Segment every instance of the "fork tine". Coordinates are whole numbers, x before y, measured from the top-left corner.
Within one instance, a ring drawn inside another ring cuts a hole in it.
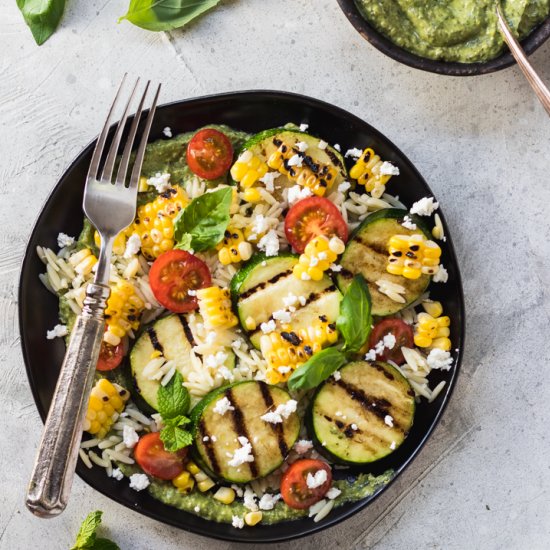
[[[134,164],[131,175],[130,184],[130,189],[137,189],[139,179],[141,172],[144,155],[149,135],[156,109],[157,102],[162,84],[159,84],[150,109],[140,143],[136,155]]]
[[[127,75],[125,72],[122,79],[108,114],[103,128],[95,146],[87,177],[87,179],[97,179],[99,166],[111,120],[113,113],[121,91]]]
[[[148,89],[150,85],[150,80],[147,83],[134,117],[118,169],[116,180],[117,185],[124,185],[126,178],[130,157],[137,130],[141,117],[143,105],[148,92]]]
[[[108,153],[102,173],[101,180],[107,182],[111,180],[120,142],[126,123],[130,106],[132,101],[140,79],[138,77],[126,105],[122,116],[119,122]]]

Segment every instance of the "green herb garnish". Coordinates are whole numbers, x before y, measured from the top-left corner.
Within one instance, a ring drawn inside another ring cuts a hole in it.
[[[372,322],[371,309],[371,299],[367,282],[361,274],[355,276],[346,291],[340,306],[340,314],[336,322],[337,328],[344,340],[343,352],[355,353],[359,351],[365,343],[370,335]]]
[[[64,11],[66,0],[17,0],[17,5],[21,12],[37,44],[41,45],[53,34],[58,26]]]
[[[98,510],[90,513],[85,519],[82,524],[77,535],[76,541],[71,550],[120,550],[119,546],[111,540],[104,538],[98,538],[96,531],[101,523],[101,519],[103,512]]]
[[[307,390],[317,386],[347,362],[346,355],[334,347],[329,347],[315,354],[292,374],[288,381],[288,387],[292,390]]]

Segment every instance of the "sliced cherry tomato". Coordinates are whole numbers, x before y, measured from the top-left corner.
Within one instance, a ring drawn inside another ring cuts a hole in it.
[[[328,237],[337,236],[345,242],[348,240],[348,228],[346,223],[335,204],[326,198],[318,197],[309,197],[295,203],[288,212],[285,219],[285,234],[288,241],[297,252],[302,253],[310,240],[319,235],[324,235]]]
[[[394,347],[390,349],[385,347],[382,354],[377,354],[377,359],[384,361],[391,360],[398,364],[403,364],[405,360],[400,347],[414,347],[414,336],[412,327],[400,319],[392,318],[386,318],[378,322],[374,327],[369,338],[369,349],[374,349],[377,343],[383,340],[386,335],[391,334],[395,337],[396,341]]]
[[[287,469],[282,478],[281,483],[281,494],[284,501],[289,507],[297,509],[306,509],[322,499],[331,487],[332,479],[332,474],[329,465],[319,460],[311,459],[300,459],[295,462]],[[308,474],[314,476],[319,470],[324,470],[327,474],[326,481],[317,487],[313,488],[308,487],[307,482]]]
[[[201,260],[189,252],[177,249],[173,249],[162,254],[154,261],[149,273],[150,283],[152,291],[159,303],[169,310],[177,313],[190,312],[198,307],[197,297],[188,295],[188,290],[194,290],[211,286],[211,276],[208,266]]]
[[[96,369],[100,371],[109,371],[118,367],[122,361],[124,354],[124,352],[122,344],[118,344],[117,346],[113,346],[103,341],[101,347]]]
[[[187,455],[188,450],[185,448],[173,453],[166,451],[163,443],[158,432],[153,432],[140,437],[134,451],[134,455],[137,462],[144,472],[151,475],[164,480],[172,480],[184,471],[183,462]]]
[[[232,163],[233,157],[233,148],[231,143],[225,134],[214,129],[208,128],[199,131],[193,136],[188,145],[187,150],[187,162],[191,171],[203,179],[212,180],[221,177],[228,171]]]

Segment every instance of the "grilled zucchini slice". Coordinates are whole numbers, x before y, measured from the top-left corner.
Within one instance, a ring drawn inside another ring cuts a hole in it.
[[[368,216],[354,232],[349,241],[340,262],[343,269],[337,276],[337,285],[344,293],[356,274],[362,274],[368,283],[372,301],[372,314],[376,316],[384,316],[393,315],[419,298],[426,289],[431,279],[429,275],[422,275],[417,279],[413,280],[388,273],[386,269],[388,258],[388,241],[394,234],[423,234],[430,238],[429,231],[423,226],[423,222],[415,216],[411,216],[418,229],[412,231],[402,226],[404,216],[409,215],[407,210],[390,208],[378,211]],[[403,286],[406,290],[404,295],[405,303],[398,303],[379,291],[375,282],[382,278]]]
[[[300,428],[300,421],[297,413],[293,413],[281,423],[274,424],[262,420],[261,416],[291,399],[290,395],[281,388],[257,381],[243,381],[221,388],[212,392],[196,405],[191,414],[195,440],[195,447],[201,463],[216,476],[229,482],[244,483],[267,475],[281,465],[298,437]],[[237,438],[245,436],[252,447],[253,461],[232,466],[228,465],[235,451],[242,446]],[[234,410],[228,410],[222,414],[215,411],[217,403],[226,397]]]
[[[373,462],[387,456],[400,446],[406,438],[413,423],[415,408],[414,393],[408,382],[397,369],[386,363],[359,361],[348,364],[339,371],[341,376],[338,380],[331,377],[320,387],[313,399],[308,414],[308,423],[310,434],[320,452],[335,461],[346,464],[363,464]]]
[[[328,275],[319,281],[301,281],[294,276],[292,270],[298,261],[298,255],[286,254],[275,257],[256,256],[236,274],[231,284],[233,299],[241,325],[248,334],[253,345],[258,349],[262,332],[260,328],[261,323],[269,321],[275,311],[285,309],[283,299],[290,294],[305,298],[305,305],[296,304],[297,311],[292,314],[292,325],[295,330],[308,327],[321,315],[325,315],[329,323],[335,321],[338,316],[341,294]],[[247,319],[253,320],[256,325],[254,329],[247,329]]]

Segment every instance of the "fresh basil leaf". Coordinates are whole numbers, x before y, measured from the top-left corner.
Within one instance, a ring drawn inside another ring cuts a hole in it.
[[[187,417],[182,415],[178,415],[178,416],[171,418],[167,418],[163,419],[163,423],[167,426],[172,427],[178,427],[186,425],[192,421]]]
[[[103,512],[98,510],[90,513],[84,520],[78,532],[75,544],[71,550],[76,550],[88,548],[91,548],[96,540],[96,531],[101,522],[101,519]]]
[[[17,5],[21,12],[37,44],[41,45],[53,34],[58,26],[64,11],[66,0],[17,0]]]
[[[211,193],[206,193],[193,200],[174,220],[174,233],[177,246],[180,246],[180,242],[186,243],[188,238],[186,234],[191,235],[191,248],[195,251],[203,251],[213,247],[221,241],[229,223],[233,190],[229,187],[225,187]]]
[[[150,31],[168,31],[177,28],[182,27],[198,16],[217,5],[220,0],[131,0],[128,11],[125,15],[119,18],[119,22],[125,19],[137,26]]]
[[[333,347],[329,347],[315,354],[292,374],[288,381],[288,387],[292,390],[305,390],[313,388],[317,386],[347,362],[345,355],[340,351]]]
[[[193,442],[193,437],[191,433],[177,426],[167,426],[161,430],[160,437],[166,450],[170,452],[175,452],[192,444]]]
[[[90,547],[90,550],[120,550],[120,548],[117,544],[112,541],[108,539],[103,538],[99,538],[95,540],[95,541],[92,547]]]
[[[176,372],[170,381],[166,386],[160,386],[157,392],[158,410],[164,420],[173,418],[187,414],[190,404],[190,396],[188,391],[183,385],[183,379],[180,373]]]
[[[187,250],[192,250],[192,235],[189,233],[185,233],[181,234],[175,246],[176,249]]]
[[[344,340],[343,351],[354,353],[359,351],[365,343],[370,335],[372,322],[371,309],[371,299],[367,282],[361,274],[355,276],[346,291],[340,305],[340,313],[336,322],[337,328]]]

